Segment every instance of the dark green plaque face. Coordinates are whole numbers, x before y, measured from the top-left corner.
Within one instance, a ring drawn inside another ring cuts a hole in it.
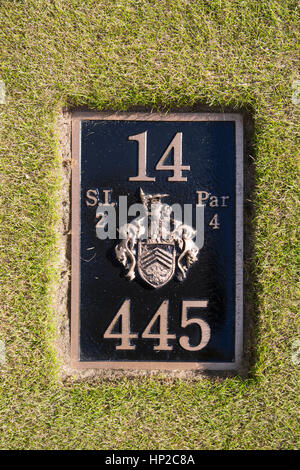
[[[74,165],[72,179],[72,360],[74,367],[137,369],[236,369],[240,363],[242,350],[242,259],[243,206],[242,119],[239,114],[134,114],[78,113],[73,116],[72,150]]]

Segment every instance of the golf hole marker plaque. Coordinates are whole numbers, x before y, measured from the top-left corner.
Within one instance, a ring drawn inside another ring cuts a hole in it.
[[[121,114],[78,112],[72,116],[72,264],[71,339],[72,365],[77,368],[214,370],[238,369],[241,360],[243,327],[243,127],[241,114],[179,113],[166,115],[151,113]]]

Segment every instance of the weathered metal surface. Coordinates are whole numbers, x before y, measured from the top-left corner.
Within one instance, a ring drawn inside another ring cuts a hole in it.
[[[73,117],[72,155],[74,163],[72,185],[72,360],[73,367],[140,369],[235,369],[240,365],[242,351],[242,310],[243,288],[242,270],[243,256],[242,240],[243,226],[243,145],[242,117],[237,114],[141,114],[75,113]],[[124,220],[125,203],[129,213]]]

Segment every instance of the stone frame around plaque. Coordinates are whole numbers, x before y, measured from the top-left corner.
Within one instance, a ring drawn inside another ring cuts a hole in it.
[[[172,113],[166,114],[137,112],[133,113],[125,112],[116,113],[110,112],[99,112],[79,111],[72,113],[72,134],[71,145],[72,149],[71,218],[71,343],[71,367],[75,369],[108,369],[131,370],[159,370],[214,371],[237,371],[241,367],[243,351],[243,209],[244,205],[243,162],[243,118],[241,113]],[[80,284],[80,142],[81,136],[79,123],[83,120],[107,120],[116,121],[120,120],[139,121],[235,121],[235,147],[236,151],[235,180],[236,209],[235,230],[235,356],[234,362],[170,362],[110,361],[98,361],[84,362],[79,360],[79,326]]]

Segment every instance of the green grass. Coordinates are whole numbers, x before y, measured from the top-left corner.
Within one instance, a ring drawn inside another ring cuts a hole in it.
[[[1,417],[0,448],[8,449],[296,449],[299,444],[297,366],[292,360],[297,333],[296,259],[299,254],[296,235],[299,217],[296,210],[297,169],[295,136],[297,123],[297,107],[292,101],[292,82],[297,79],[298,16],[296,0],[152,0],[21,0],[2,0],[0,7],[0,78],[7,85],[6,105],[0,105],[1,121],[1,309],[0,339],[6,343],[6,362],[1,368]],[[245,261],[247,292],[247,332],[252,336],[246,347],[252,365],[248,375],[243,377],[200,377],[188,380],[155,377],[76,380],[76,376],[62,383],[54,345],[59,320],[52,297],[59,283],[58,256],[59,193],[61,182],[61,156],[58,144],[57,117],[62,107],[87,107],[99,109],[125,110],[140,106],[150,110],[168,110],[208,105],[222,109],[244,109],[253,117],[253,145],[246,151],[256,179],[252,200],[247,202],[249,236],[253,249]]]

